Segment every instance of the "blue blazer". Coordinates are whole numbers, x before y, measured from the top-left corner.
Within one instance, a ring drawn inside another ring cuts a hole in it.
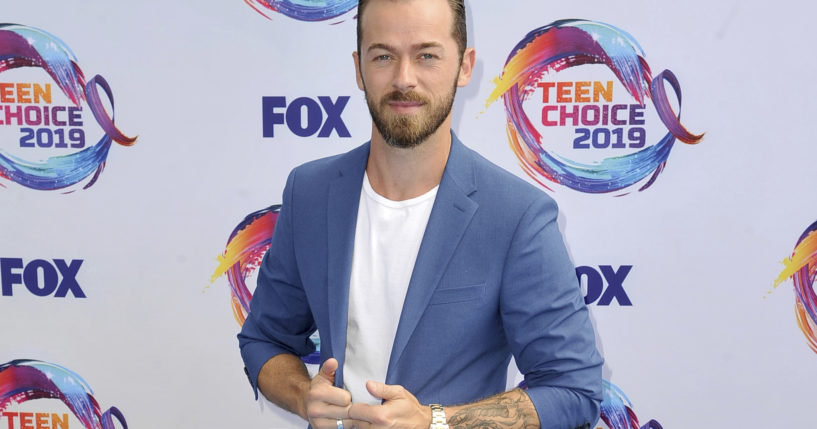
[[[403,385],[422,403],[463,404],[506,390],[507,366],[513,354],[544,428],[568,428],[595,424],[600,412],[602,360],[596,349],[594,333],[577,279],[556,223],[558,208],[549,196],[468,149],[452,134],[451,150],[415,264],[393,344],[385,383]],[[271,247],[262,263],[249,314],[239,335],[240,350],[257,396],[257,376],[264,362],[281,352],[303,356],[315,350],[308,336],[319,330],[322,362],[333,356],[340,362],[335,384],[342,387],[349,288],[357,212],[369,149],[369,142],[345,154],[313,161],[295,169],[289,174]]]

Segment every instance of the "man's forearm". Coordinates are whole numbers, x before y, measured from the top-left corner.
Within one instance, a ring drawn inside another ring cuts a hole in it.
[[[446,407],[447,421],[450,429],[482,428],[487,429],[495,428],[510,429],[536,429],[540,427],[539,417],[535,408],[528,395],[520,389],[515,389],[473,403],[459,406]]]
[[[261,368],[258,378],[258,387],[266,398],[271,402],[282,408],[307,419],[305,398],[310,386],[310,377],[304,364],[297,356],[289,354],[279,354],[268,360]]]

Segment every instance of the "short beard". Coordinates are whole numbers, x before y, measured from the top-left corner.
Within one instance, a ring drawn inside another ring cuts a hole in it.
[[[393,147],[406,149],[417,147],[422,143],[432,134],[436,132],[451,112],[457,87],[455,82],[451,91],[441,97],[432,101],[412,91],[404,93],[399,91],[393,91],[382,98],[377,106],[366,90],[364,81],[364,90],[369,111],[375,126],[388,145]],[[427,113],[420,112],[416,115],[396,115],[388,111],[390,101],[406,101],[410,102],[417,101],[423,103],[424,108],[431,108]]]

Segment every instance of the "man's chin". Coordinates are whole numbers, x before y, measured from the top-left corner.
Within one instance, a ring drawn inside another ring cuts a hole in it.
[[[421,139],[403,138],[386,138],[384,139],[389,146],[400,149],[413,149],[421,145],[427,138],[427,137]]]
[[[405,131],[419,128],[417,124],[411,123],[406,123],[407,121],[392,121],[390,126],[386,129],[379,129],[380,132],[387,144],[392,147],[409,149],[419,146],[428,137],[429,133],[422,133],[418,130],[409,133]]]

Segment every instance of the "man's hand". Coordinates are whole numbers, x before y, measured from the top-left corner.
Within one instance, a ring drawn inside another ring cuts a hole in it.
[[[408,429],[429,428],[431,421],[431,411],[429,407],[420,404],[416,398],[402,386],[396,385],[388,385],[374,381],[368,381],[365,386],[371,395],[385,401],[380,405],[371,405],[363,403],[352,404],[348,410],[349,418],[354,420],[357,429],[374,429],[383,428]]]
[[[355,422],[350,421],[348,412],[351,405],[351,396],[348,391],[334,386],[335,374],[339,364],[336,359],[330,357],[323,365],[316,376],[312,379],[306,400],[306,412],[309,422],[313,429],[337,429],[337,419],[343,419],[344,426],[348,429],[355,427]]]

